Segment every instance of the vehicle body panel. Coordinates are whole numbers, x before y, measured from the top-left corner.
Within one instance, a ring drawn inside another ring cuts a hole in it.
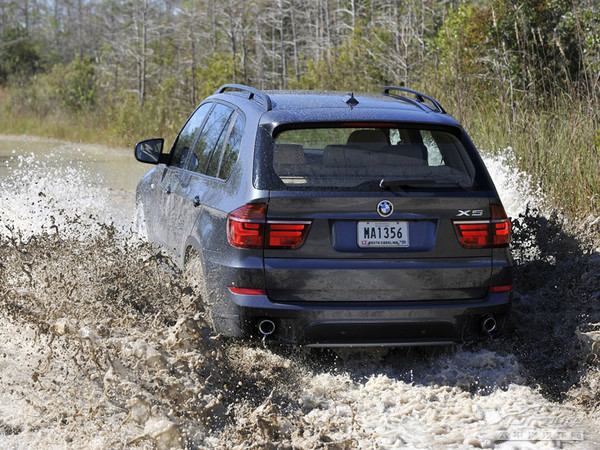
[[[468,207],[489,212],[489,197],[429,198],[418,195],[386,196],[394,205],[394,213],[383,220],[376,212],[376,204],[383,199],[380,193],[363,197],[354,196],[348,197],[316,197],[315,192],[304,192],[305,197],[270,198],[267,220],[297,219],[314,220],[304,246],[296,250],[265,250],[265,271],[267,292],[270,298],[278,301],[295,300],[318,301],[324,299],[335,301],[425,300],[482,298],[487,292],[491,270],[491,249],[472,250],[459,247],[451,221],[460,208]],[[409,226],[410,248],[358,248],[357,222],[366,221],[406,221]]]

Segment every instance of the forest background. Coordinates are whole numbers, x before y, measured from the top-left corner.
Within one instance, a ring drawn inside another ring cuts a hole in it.
[[[244,83],[263,89],[328,89],[376,92],[384,85],[398,85],[420,90],[438,99],[469,131],[479,148],[487,154],[501,153],[512,166],[528,173],[553,205],[575,216],[600,215],[600,7],[597,0],[211,0],[0,0],[0,133],[26,134],[126,146],[144,138],[164,136],[171,140],[198,102],[226,82]]]

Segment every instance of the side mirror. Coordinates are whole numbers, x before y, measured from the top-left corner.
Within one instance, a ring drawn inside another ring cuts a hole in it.
[[[157,164],[160,162],[160,156],[161,156],[164,144],[164,139],[160,138],[155,138],[142,141],[137,143],[135,147],[135,158],[139,161],[144,163]]]

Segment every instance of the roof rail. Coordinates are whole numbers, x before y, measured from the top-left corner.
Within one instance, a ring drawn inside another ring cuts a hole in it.
[[[246,92],[248,95],[247,99],[252,100],[258,98],[260,102],[264,105],[267,111],[272,110],[272,103],[270,97],[265,92],[255,88],[248,86],[240,84],[225,84],[216,90],[214,94],[219,94],[224,93],[229,90],[233,90],[237,91]]]
[[[382,94],[388,96],[401,100],[403,100],[420,107],[423,105],[427,106],[431,110],[442,114],[446,114],[445,109],[441,105],[441,104],[431,97],[417,91],[401,87],[391,86],[384,86],[382,89]],[[397,91],[409,93],[415,96],[416,100],[403,95],[393,94],[389,91]]]

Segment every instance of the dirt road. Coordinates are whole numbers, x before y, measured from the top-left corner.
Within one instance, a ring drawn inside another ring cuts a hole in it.
[[[293,447],[306,448],[551,447],[600,448],[600,372],[590,343],[600,323],[600,250],[592,240],[600,228],[592,218],[579,230],[548,214],[528,211],[526,205],[537,206],[539,198],[523,175],[509,172],[501,160],[487,160],[508,210],[515,221],[515,255],[519,264],[516,288],[522,293],[505,336],[475,345],[450,349],[386,349],[319,351],[276,349],[210,338],[197,307],[198,295],[167,257],[132,232],[135,183],[146,168],[136,163],[128,150],[33,139],[3,137],[0,146],[0,448],[71,448],[176,447],[202,448]]]

